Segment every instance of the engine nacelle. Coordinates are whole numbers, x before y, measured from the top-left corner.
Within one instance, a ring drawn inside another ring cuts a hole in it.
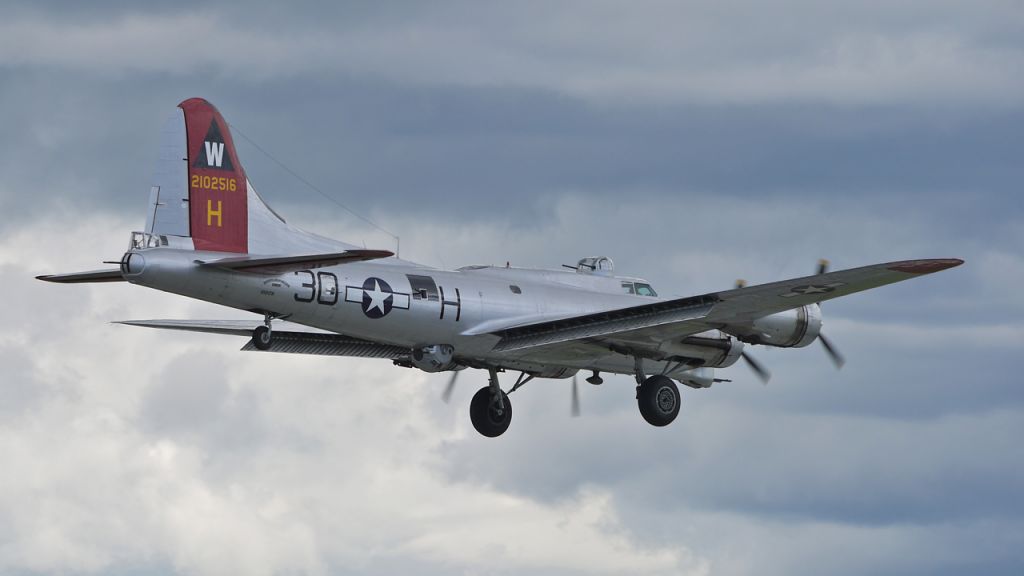
[[[714,368],[706,367],[701,367],[683,372],[675,377],[679,382],[689,387],[697,389],[705,388],[709,388],[715,383]]]
[[[426,372],[438,372],[455,369],[458,365],[454,360],[454,348],[449,345],[439,344],[413,348],[411,354],[411,361],[412,365]]]
[[[744,348],[744,343],[718,330],[711,330],[679,339],[663,342],[658,350],[667,357],[677,360],[686,359],[690,365],[709,367],[727,367],[733,365],[740,357]]]
[[[759,318],[750,323],[743,325],[727,325],[722,329],[726,332],[731,333],[744,342],[779,347],[804,347],[812,343],[819,335],[822,324],[821,310],[819,304],[812,304]]]
[[[533,371],[529,373],[537,378],[563,379],[573,377],[579,370],[575,368],[559,367],[545,367],[538,371]]]

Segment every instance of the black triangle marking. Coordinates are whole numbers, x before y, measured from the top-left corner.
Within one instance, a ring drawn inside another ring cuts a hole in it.
[[[203,168],[218,169],[234,171],[232,160],[219,127],[216,120],[212,120],[205,138],[200,148],[197,152],[197,157],[193,165],[194,168]]]

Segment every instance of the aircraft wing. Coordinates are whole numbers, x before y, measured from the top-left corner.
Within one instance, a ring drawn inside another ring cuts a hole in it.
[[[273,346],[266,352],[271,352],[387,359],[398,360],[409,358],[409,349],[346,336],[291,323],[283,323],[285,330],[275,326],[273,333]],[[251,338],[254,329],[263,323],[258,320],[129,320],[114,323],[133,326],[243,336]],[[250,339],[241,349],[245,351],[263,351],[256,348]]]
[[[512,327],[491,332],[500,339],[495,346],[496,351],[534,351],[553,352],[555,347],[575,348],[580,344],[598,344],[611,349],[617,347],[629,350],[655,348],[667,339],[681,337],[730,324],[743,324],[764,316],[936,272],[962,264],[960,259],[933,259],[892,262],[683,298]]]

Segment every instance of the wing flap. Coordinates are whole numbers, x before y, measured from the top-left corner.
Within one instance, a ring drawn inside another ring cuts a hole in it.
[[[196,261],[202,266],[214,267],[232,270],[252,270],[259,269],[292,270],[323,266],[329,266],[346,263],[386,258],[393,256],[392,252],[384,250],[373,250],[358,249],[335,253],[285,256],[257,257],[234,257],[208,261]]]

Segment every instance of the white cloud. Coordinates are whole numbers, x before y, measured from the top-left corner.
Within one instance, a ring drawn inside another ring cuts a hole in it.
[[[112,218],[81,219],[69,214],[11,234],[0,247],[8,291],[20,304],[3,336],[5,349],[28,360],[33,368],[7,374],[43,393],[2,424],[0,457],[9,473],[0,477],[0,571],[99,572],[153,563],[196,574],[305,572],[330,573],[344,566],[385,573],[388,563],[417,565],[421,572],[512,573],[548,569],[562,573],[623,574],[639,570],[652,574],[706,573],[707,563],[682,545],[643,545],[617,517],[614,494],[582,484],[573,498],[555,504],[539,502],[477,482],[449,480],[436,469],[437,449],[444,443],[485,442],[470,432],[463,408],[441,406],[425,375],[376,362],[239,353],[240,339],[140,330],[106,324],[111,319],[147,316],[210,317],[212,307],[125,285],[53,286],[32,279],[34,272],[78,269],[84,260],[111,248],[129,225]]]
[[[7,298],[14,301],[0,345],[31,365],[8,374],[39,391],[2,423],[0,459],[18,474],[0,476],[0,570],[103,571],[149,563],[197,574],[354,571],[393,574],[397,565],[426,573],[739,573],[752,566],[765,573],[791,573],[796,566],[823,566],[852,546],[875,547],[888,562],[911,569],[930,563],[903,559],[903,555],[963,538],[980,540],[989,528],[984,519],[963,519],[991,510],[991,503],[950,505],[966,481],[1002,489],[1017,470],[1012,453],[1018,415],[1012,408],[914,421],[837,414],[796,405],[787,390],[808,393],[827,365],[808,368],[798,350],[774,366],[786,380],[764,389],[743,381],[687,396],[687,414],[669,430],[652,430],[637,417],[627,378],[583,391],[587,418],[568,422],[564,383],[532,384],[517,397],[517,424],[497,443],[481,439],[470,428],[464,406],[472,387],[465,376],[451,407],[437,401],[444,379],[369,361],[239,353],[239,338],[134,329],[106,324],[108,320],[147,317],[227,317],[233,312],[125,285],[57,286],[36,282],[32,274],[92,268],[99,259],[117,257],[135,221],[67,212],[12,228],[0,246]],[[399,222],[412,258],[460,264],[493,258],[549,265],[577,256],[608,251],[631,273],[654,269],[664,284],[684,293],[729,282],[741,268],[766,281],[786,270],[805,271],[820,248],[833,245],[857,265],[894,249],[912,252],[935,241],[928,214],[875,216],[869,208],[800,202],[718,200],[641,201],[636,193],[625,216],[571,194],[554,201],[552,220],[523,227],[507,223],[440,223],[415,219]],[[970,351],[948,335],[931,335],[895,320],[881,327],[894,355],[910,350],[901,337],[920,338],[939,354]],[[893,511],[891,526],[859,527],[861,518],[894,501],[911,511]],[[860,341],[878,338],[875,328],[851,320],[830,325]],[[936,525],[920,523],[919,510],[940,502]],[[314,227],[360,231],[321,214]],[[873,358],[869,369],[885,374],[888,360]],[[1007,456],[990,463],[978,445]],[[969,550],[948,553],[950,561],[974,558]],[[871,231],[855,246],[844,235]],[[808,226],[823,242],[807,247]],[[764,257],[779,252],[793,254],[791,262]],[[777,226],[788,218],[809,224],[801,227]],[[728,234],[723,233],[721,215],[730,214]],[[980,322],[971,334],[989,338]]]

